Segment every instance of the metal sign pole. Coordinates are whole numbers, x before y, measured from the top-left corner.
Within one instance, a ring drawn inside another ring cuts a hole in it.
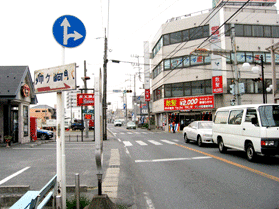
[[[95,157],[97,169],[98,189],[98,195],[102,195],[102,189],[101,191],[102,183],[102,173],[103,175],[102,167],[103,161],[102,163],[103,153],[103,119],[102,112],[103,114],[102,103],[102,79],[101,68],[100,71],[99,77],[95,77],[95,95],[94,93],[95,101],[95,150]]]

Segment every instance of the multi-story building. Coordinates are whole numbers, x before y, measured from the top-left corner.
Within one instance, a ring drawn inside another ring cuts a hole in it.
[[[150,45],[152,50],[151,66],[155,66],[152,70],[151,90],[153,94],[153,100],[152,111],[155,116],[156,127],[162,127],[168,130],[169,124],[173,120],[180,125],[181,129],[192,120],[212,120],[212,116],[218,107],[240,104],[262,103],[266,96],[263,90],[271,84],[272,76],[271,53],[265,49],[279,41],[279,17],[275,6],[276,0],[251,0],[249,4],[241,8],[246,1],[237,0],[223,1],[212,0],[215,7],[209,10],[187,15],[169,20],[164,24],[160,28]],[[244,62],[262,64],[264,68],[264,89],[260,79],[261,75],[244,70],[242,66]],[[230,93],[232,87],[238,87],[239,94],[235,95]],[[271,93],[267,93],[267,102],[273,102]],[[279,56],[275,54],[275,63],[279,65]],[[259,61],[262,54],[263,62]]]
[[[50,106],[46,105],[38,105],[31,108],[30,109],[30,116],[32,117],[36,117],[39,121],[40,119],[42,123],[46,123],[46,120],[52,119],[56,119],[56,109]]]

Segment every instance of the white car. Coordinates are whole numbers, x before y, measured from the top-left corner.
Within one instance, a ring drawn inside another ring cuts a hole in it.
[[[212,134],[212,130],[213,122],[211,121],[194,121],[187,126],[183,128],[183,134],[185,142],[186,143],[187,143],[191,140],[193,141],[197,141],[198,146],[200,146],[200,147],[205,143],[213,143]]]
[[[136,124],[134,122],[130,121],[129,123],[128,121],[126,128],[129,129],[136,129]]]
[[[117,120],[114,121],[114,126],[122,126],[122,121],[117,119]]]

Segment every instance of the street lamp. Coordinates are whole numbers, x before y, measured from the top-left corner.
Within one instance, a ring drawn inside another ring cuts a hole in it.
[[[263,99],[263,103],[265,104],[267,99],[266,98],[266,91],[265,87],[264,72],[263,59],[263,55],[261,55],[260,58],[260,64],[255,62],[254,64],[257,64],[261,66],[261,70],[262,84],[262,89]],[[250,64],[246,62],[242,66],[244,70],[250,70],[250,68],[253,73],[259,73],[260,71],[260,69],[256,66],[252,67],[252,70]]]

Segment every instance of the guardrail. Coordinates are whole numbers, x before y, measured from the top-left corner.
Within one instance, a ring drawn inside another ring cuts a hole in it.
[[[42,209],[49,201],[54,195],[54,190],[56,183],[57,175],[56,175],[39,191],[29,191],[24,194],[15,204],[10,207],[10,209]]]

